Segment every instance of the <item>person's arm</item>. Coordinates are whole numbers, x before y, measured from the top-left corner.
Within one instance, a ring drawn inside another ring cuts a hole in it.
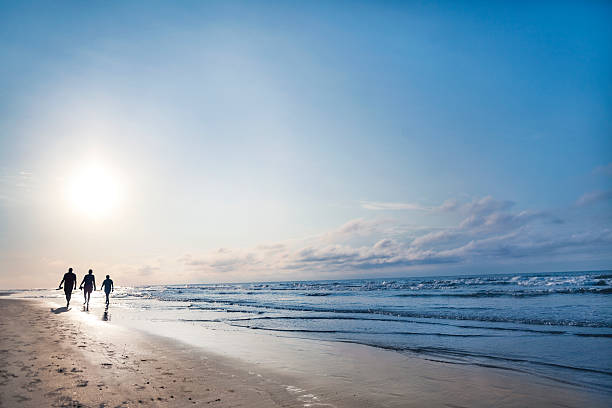
[[[95,277],[93,277],[93,285],[94,291],[98,290],[96,288]]]
[[[79,289],[82,289],[84,281],[85,281],[85,277],[84,277],[79,286]],[[75,290],[76,288],[76,278],[75,280]]]
[[[64,284],[65,278],[65,277],[63,277],[59,285],[59,289],[63,288],[62,287],[63,282]]]
[[[112,280],[111,279],[110,285],[112,290],[110,291],[114,292],[114,284]]]
[[[74,284],[74,288],[72,289],[76,290],[77,286],[77,278],[75,274]]]

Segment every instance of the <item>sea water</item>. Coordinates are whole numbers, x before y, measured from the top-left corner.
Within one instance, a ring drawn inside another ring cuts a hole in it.
[[[453,364],[472,364],[519,371],[612,394],[612,271],[550,273],[375,279],[172,285],[137,287],[118,287],[113,294],[111,308],[127,310],[138,315],[151,330],[168,322],[222,331],[249,332],[278,337],[306,338],[331,342],[348,342],[386,349],[391,353],[417,354],[425,358]],[[29,291],[20,296],[60,297],[59,292]],[[163,335],[173,337],[172,329]]]

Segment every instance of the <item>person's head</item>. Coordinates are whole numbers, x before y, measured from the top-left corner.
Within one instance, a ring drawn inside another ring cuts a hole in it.
[[[109,279],[110,277],[110,275],[106,275],[106,278]]]
[[[68,272],[72,272],[73,270],[74,269],[70,267],[68,271]]]
[[[93,270],[91,269],[89,269],[88,273],[91,274],[93,273]]]

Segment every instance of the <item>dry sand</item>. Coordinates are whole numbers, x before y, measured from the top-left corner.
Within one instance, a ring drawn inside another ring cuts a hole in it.
[[[313,358],[308,363],[322,366],[323,375],[297,376],[291,374],[292,370],[281,371],[223,356],[167,339],[113,326],[80,312],[78,307],[66,312],[64,308],[53,309],[40,302],[0,298],[0,407],[143,407],[152,406],[175,407],[201,406],[212,407],[451,407],[607,407],[606,396],[533,376],[483,367],[455,365],[408,357],[398,358],[398,354],[363,346],[346,344],[330,345],[326,356],[315,356],[306,349],[302,352]],[[287,368],[295,367],[305,356],[297,353],[293,361],[288,362]]]

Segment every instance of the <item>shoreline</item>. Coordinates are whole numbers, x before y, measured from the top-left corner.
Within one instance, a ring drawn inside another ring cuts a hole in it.
[[[283,339],[276,339],[278,348],[275,364],[268,364],[269,356],[258,351],[258,344],[270,340],[263,337],[238,339],[246,349],[251,348],[254,356],[250,361],[240,358],[240,353],[226,355],[201,347],[111,324],[80,312],[77,306],[65,313],[59,308],[50,309],[45,302],[2,298],[0,304],[1,352],[0,407],[21,406],[178,406],[319,407],[494,406],[607,406],[604,396],[530,375],[491,368],[451,364],[413,357],[360,345]]]

